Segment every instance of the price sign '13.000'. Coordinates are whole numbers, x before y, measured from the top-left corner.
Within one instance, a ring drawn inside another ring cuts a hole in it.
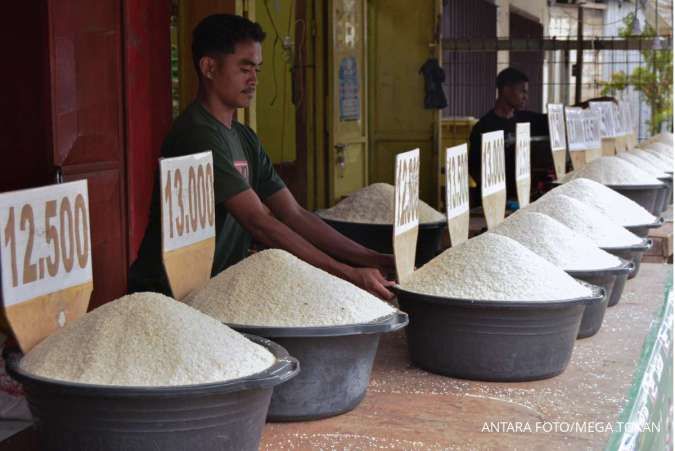
[[[505,189],[505,172],[504,149],[504,142],[503,131],[496,131],[483,134],[482,168],[482,196],[487,196]]]
[[[213,236],[215,232],[215,218],[213,188],[214,179],[212,155],[210,151],[187,156],[162,160],[160,166],[163,197],[162,211],[163,219],[163,250],[166,252],[198,242]]]

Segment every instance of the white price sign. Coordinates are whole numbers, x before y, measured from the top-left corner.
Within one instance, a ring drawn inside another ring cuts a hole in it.
[[[612,102],[612,110],[614,114],[616,121],[616,127],[615,131],[617,136],[622,136],[626,134],[626,125],[624,121],[623,112],[619,106]]]
[[[394,208],[395,214],[394,235],[399,235],[418,226],[419,180],[420,153],[419,148],[407,152],[401,153],[396,156],[396,165],[395,170],[396,178],[395,203]]]
[[[586,145],[586,138],[583,123],[583,110],[578,107],[566,107],[564,108],[567,133],[567,140],[570,152],[587,150]]]
[[[624,128],[624,134],[632,133],[634,128],[631,108],[629,102],[625,101],[620,101],[619,106],[622,113],[623,122]]]
[[[504,134],[502,130],[482,134],[482,151],[481,180],[482,196],[484,197],[495,193],[505,189],[505,167],[504,144]]]
[[[469,207],[468,159],[468,153],[467,144],[463,144],[458,146],[452,147],[446,149],[446,207],[448,220],[454,218],[468,211]]]
[[[548,104],[548,117],[550,141],[551,149],[553,152],[566,150],[566,143],[565,126],[563,110],[563,104]]]
[[[601,138],[613,138],[617,136],[615,111],[613,107],[614,103],[612,102],[589,102],[590,108],[591,110],[600,116],[601,124],[600,128]]]
[[[530,173],[531,169],[530,162],[530,141],[531,137],[530,132],[530,123],[516,123],[516,181],[520,180],[529,179],[531,175]]]
[[[589,109],[587,109],[582,111],[582,119],[584,127],[584,131],[586,144],[586,149],[602,149],[602,141],[600,129],[601,129],[601,123],[600,116],[595,112]]]
[[[89,205],[87,180],[0,194],[0,248],[2,283],[2,296],[5,308],[41,296],[92,281],[92,272]]]
[[[181,157],[160,159],[160,179],[162,190],[162,240],[163,252],[167,252],[202,241],[215,235],[214,177],[212,153],[209,151]]]

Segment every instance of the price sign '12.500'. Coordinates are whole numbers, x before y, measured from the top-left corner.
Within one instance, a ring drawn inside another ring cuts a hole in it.
[[[86,180],[0,194],[0,267],[2,283],[2,320],[0,326],[5,332],[13,334],[24,353],[56,330],[77,319],[86,313],[93,286],[88,189]]]
[[[15,304],[70,287],[88,282],[92,280],[89,208],[86,180],[64,184],[0,194],[0,250],[2,265],[2,295],[5,308]]]

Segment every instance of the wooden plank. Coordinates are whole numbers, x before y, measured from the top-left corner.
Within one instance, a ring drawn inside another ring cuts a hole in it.
[[[191,245],[167,252],[163,254],[163,261],[171,289],[175,299],[180,300],[186,296],[192,291],[204,285],[210,278],[214,252],[215,250],[215,238],[211,238]]]
[[[162,213],[162,258],[174,299],[181,300],[192,291],[204,285],[210,278],[215,248],[215,210],[213,184],[213,161],[211,151],[191,155],[160,160],[161,209]],[[248,178],[248,166],[241,168],[242,175]]]
[[[505,169],[504,142],[504,132],[502,130],[493,132],[485,133],[482,136],[481,193],[483,210],[486,220],[488,229],[492,229],[502,222],[505,216],[506,198]]]
[[[555,171],[556,179],[560,179],[565,174],[566,170],[567,141],[566,134],[566,126],[564,116],[563,104],[547,104],[550,141],[550,145]]]
[[[61,327],[85,314],[93,291],[91,234],[90,229],[89,200],[86,180],[0,194],[0,270],[2,310],[5,318],[3,330],[14,335],[22,351],[27,352],[35,345]]]
[[[517,123],[516,128],[516,179],[518,202],[521,209],[530,204],[531,179],[530,148],[530,123]]]
[[[41,296],[32,299],[6,308],[4,314],[13,334],[16,338],[23,352],[27,352],[46,337],[50,335],[59,329],[81,317],[86,313],[93,288],[93,281]]]
[[[468,161],[468,152],[467,143],[461,145],[452,147],[446,149],[445,158],[445,174],[446,178],[445,182],[446,192],[446,211],[450,241],[453,247],[467,240],[468,240],[470,215],[469,208],[469,184]]]
[[[602,138],[602,155],[605,156],[612,156],[616,155],[616,142],[615,138],[611,138],[607,137],[608,138]]]
[[[400,284],[404,281],[414,272],[418,232],[419,180],[420,154],[419,148],[410,151],[401,153],[396,156],[395,172],[396,176],[395,183],[394,216],[393,239],[393,246],[397,275]]]

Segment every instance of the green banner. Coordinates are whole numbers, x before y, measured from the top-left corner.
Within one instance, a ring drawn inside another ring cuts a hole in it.
[[[629,393],[629,401],[622,413],[617,428],[611,436],[607,448],[609,450],[660,450],[673,449],[673,303],[672,274],[666,289],[664,305],[653,323],[650,332],[646,338],[635,379]]]

